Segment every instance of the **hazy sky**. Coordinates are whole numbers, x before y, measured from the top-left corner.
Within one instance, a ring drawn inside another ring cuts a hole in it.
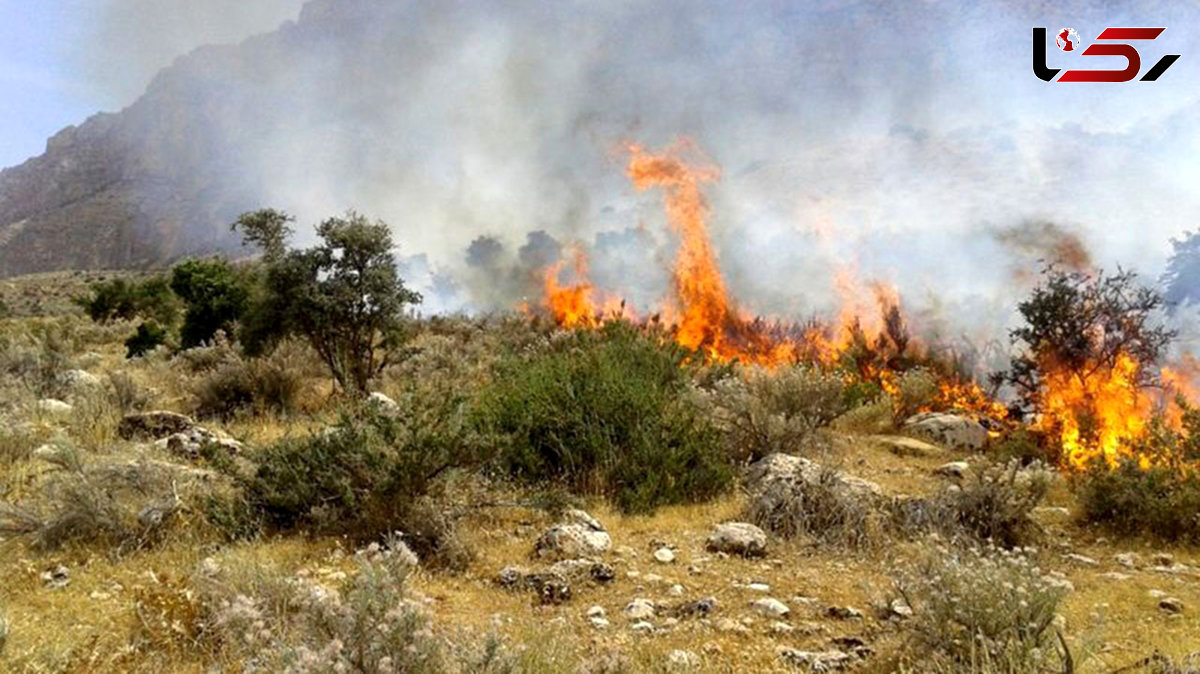
[[[0,77],[0,167],[12,166],[44,151],[45,139],[66,125],[78,123],[97,111],[117,111],[135,100],[154,74],[177,57],[202,44],[236,41],[273,28],[297,15],[304,0],[0,0]]]

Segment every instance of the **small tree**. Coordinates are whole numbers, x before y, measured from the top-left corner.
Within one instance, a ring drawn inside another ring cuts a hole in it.
[[[248,301],[248,289],[229,262],[218,258],[185,261],[172,269],[170,288],[184,301],[186,309],[180,336],[183,348],[190,348],[211,341],[219,330],[231,333],[233,326],[245,312]]]
[[[1113,274],[1084,275],[1051,267],[1045,271],[1045,280],[1017,307],[1025,323],[1011,332],[1011,339],[1022,351],[1012,360],[1011,369],[999,377],[1015,387],[1027,409],[1037,409],[1045,378],[1050,370],[1069,373],[1083,384],[1096,375],[1109,376],[1123,355],[1140,364],[1133,385],[1146,386],[1156,383],[1153,366],[1177,333],[1156,323],[1156,315],[1163,307],[1163,297],[1153,289],[1139,285],[1133,272],[1119,270]]]
[[[103,323],[118,319],[129,320],[140,318],[153,321],[163,326],[172,326],[178,318],[179,301],[172,292],[166,278],[162,276],[154,276],[138,283],[122,277],[92,284],[90,296],[75,298],[75,303],[82,307],[89,317],[96,322]]]
[[[393,243],[388,225],[380,221],[372,222],[354,212],[322,222],[316,230],[323,243],[305,250],[287,250],[286,239],[290,234],[290,217],[278,211],[268,210],[244,214],[233,226],[242,231],[246,241],[264,248],[265,290],[251,314],[273,316],[273,338],[291,333],[302,334],[322,358],[337,383],[346,391],[365,394],[370,380],[394,360],[406,340],[404,306],[421,302],[421,295],[403,286],[392,253]]]

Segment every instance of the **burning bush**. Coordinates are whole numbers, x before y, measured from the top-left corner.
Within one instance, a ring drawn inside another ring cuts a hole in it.
[[[1155,316],[1164,303],[1157,291],[1139,285],[1133,272],[1088,275],[1049,268],[1042,284],[1018,307],[1025,324],[1011,332],[1013,341],[1022,347],[1022,353],[1013,359],[1011,369],[1001,377],[1014,386],[1026,410],[1040,415],[1037,426],[1061,444],[1064,464],[1083,469],[1093,458],[1101,457],[1111,465],[1129,452],[1129,444],[1140,438],[1157,400],[1145,390],[1155,382],[1155,364],[1176,333],[1155,323]]]
[[[501,461],[507,473],[530,482],[564,481],[580,492],[609,495],[625,511],[647,511],[659,505],[707,499],[727,488],[733,476],[729,458],[723,451],[718,431],[687,395],[693,353],[618,321],[593,332],[578,332],[565,335],[549,351],[529,356],[513,356],[501,363],[495,381],[483,392],[478,414],[480,427],[502,438]]]

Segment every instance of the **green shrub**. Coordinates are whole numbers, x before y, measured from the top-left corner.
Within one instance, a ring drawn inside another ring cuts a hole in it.
[[[92,320],[103,323],[118,319],[129,320],[140,318],[169,326],[174,324],[178,317],[179,301],[164,277],[156,276],[139,282],[124,278],[117,278],[97,283],[91,287],[91,296],[79,298],[75,300]]]
[[[771,371],[759,369],[748,369],[743,376],[726,377],[717,381],[703,397],[711,409],[711,415],[728,440],[730,455],[738,462],[752,462],[774,452],[801,454],[811,444],[813,433],[819,428],[826,426],[846,410],[845,386],[842,377],[807,366],[793,366]]]
[[[1143,469],[1132,461],[1126,461],[1113,468],[1097,464],[1074,481],[1081,508],[1081,517],[1086,522],[1103,526],[1118,534],[1131,536],[1148,535],[1168,541],[1200,542],[1200,476],[1194,471],[1164,465]]]
[[[130,359],[141,357],[151,352],[160,346],[166,344],[169,338],[168,331],[163,327],[151,321],[140,323],[135,333],[124,342],[127,352],[125,357]]]
[[[500,463],[508,474],[533,483],[565,483],[578,492],[608,495],[624,511],[648,511],[659,505],[708,499],[727,488],[732,478],[731,462],[722,450],[720,434],[689,397],[689,373],[685,364],[690,354],[679,347],[642,334],[628,324],[614,323],[599,331],[566,334],[546,352],[508,358],[499,365],[494,382],[482,392],[477,417],[482,429],[503,438]]]
[[[195,400],[195,410],[198,415],[228,418],[240,410],[249,409],[259,412],[291,413],[296,409],[303,386],[303,366],[296,362],[296,354],[290,349],[278,349],[265,357],[247,358],[225,343],[203,348],[206,352],[219,351],[219,359],[192,384],[191,390]]]
[[[229,262],[218,258],[199,260],[190,260],[175,266],[172,270],[170,288],[185,302],[185,312],[183,324],[180,330],[181,346],[186,349],[211,341],[219,330],[232,335],[234,325],[246,311],[249,295],[248,283],[241,277]]]
[[[909,623],[922,671],[1017,672],[1062,671],[1062,654],[1059,650],[1053,622],[1067,589],[1060,579],[1043,575],[1025,551],[975,547],[965,551],[942,548],[900,574],[895,583],[902,600],[914,613]]]
[[[281,529],[306,528],[317,531],[345,534],[359,540],[370,540],[400,528],[420,555],[435,564],[460,566],[465,556],[452,528],[452,520],[429,511],[437,506],[426,499],[440,478],[455,468],[476,463],[479,444],[468,430],[460,399],[402,396],[396,413],[384,413],[369,406],[354,414],[346,414],[337,425],[309,437],[285,439],[256,453],[257,471],[244,482],[244,502],[269,525]]]

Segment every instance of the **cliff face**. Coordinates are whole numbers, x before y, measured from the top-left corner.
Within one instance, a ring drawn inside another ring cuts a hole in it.
[[[255,139],[285,123],[280,118],[287,108],[288,64],[296,64],[325,37],[334,36],[372,3],[353,1],[311,3],[300,22],[286,24],[276,32],[251,39],[239,45],[201,48],[162,71],[139,100],[118,114],[98,114],[79,125],[66,128],[48,140],[45,153],[0,173],[0,276],[69,269],[138,267],[165,263],[185,255],[237,250],[240,244],[227,225],[238,213],[261,206],[261,193],[247,180],[246,157],[253,152]]]

